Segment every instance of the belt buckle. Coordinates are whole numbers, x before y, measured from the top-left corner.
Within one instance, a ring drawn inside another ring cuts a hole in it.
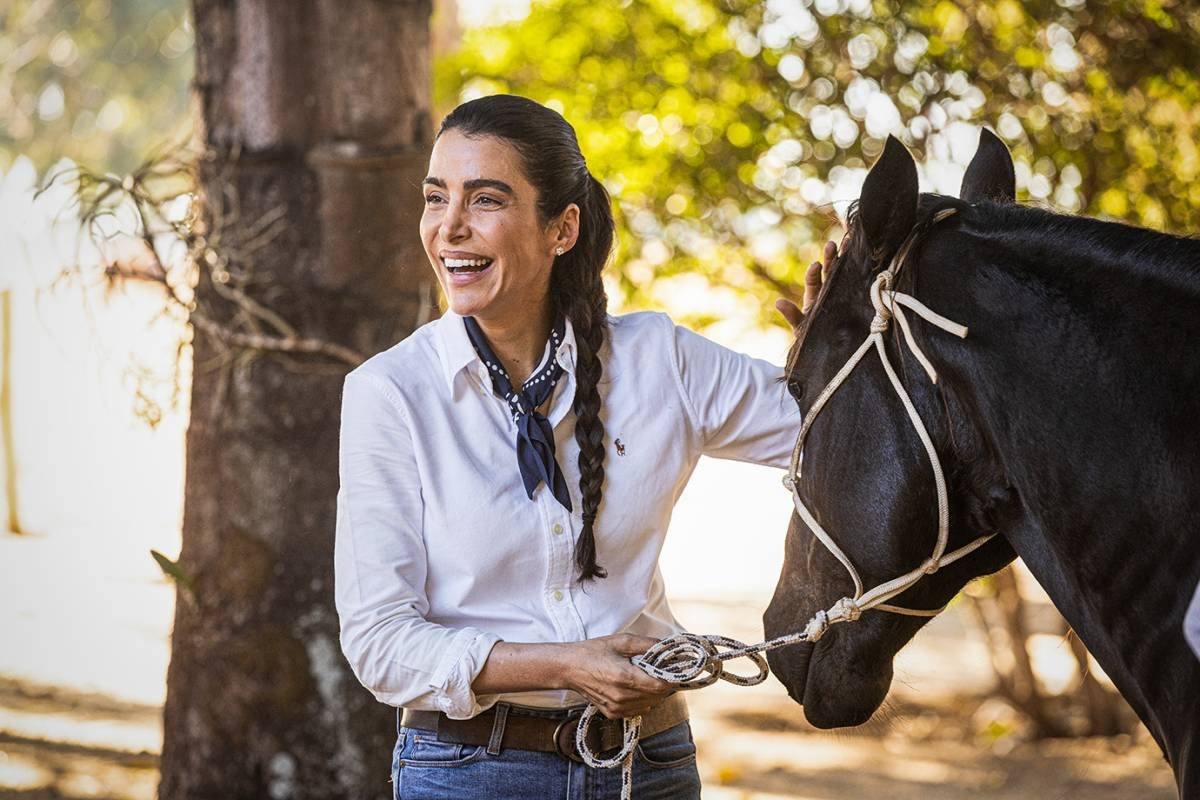
[[[568,713],[567,717],[560,722],[554,732],[554,740],[556,751],[565,758],[580,763],[585,763],[575,744],[578,722],[582,715],[582,709],[577,709]]]

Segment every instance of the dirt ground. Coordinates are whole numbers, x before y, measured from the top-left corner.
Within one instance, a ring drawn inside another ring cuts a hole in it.
[[[984,693],[969,691],[979,676],[964,675],[955,658],[937,655],[954,649],[950,642],[963,640],[953,615],[936,630],[924,632],[903,664],[882,718],[859,729],[832,733],[813,730],[776,680],[749,689],[723,683],[689,694],[705,796],[709,800],[844,800],[886,797],[890,800],[936,800],[967,797],[1006,800],[1081,798],[1092,800],[1169,800],[1176,797],[1169,772],[1148,736],[1064,740],[1026,741],[997,723],[1004,711]],[[149,800],[155,796],[161,705],[6,676],[0,679],[0,798],[7,800],[57,800],[61,798],[99,798],[103,800]],[[693,630],[718,630],[747,641],[758,636],[758,609],[743,604],[677,601],[678,616]],[[940,682],[921,665],[930,657],[958,677]]]

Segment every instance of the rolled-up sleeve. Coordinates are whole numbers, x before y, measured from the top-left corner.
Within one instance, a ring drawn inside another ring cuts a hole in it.
[[[387,382],[359,369],[346,376],[342,396],[335,548],[335,602],[340,624],[340,646],[356,677],[379,701],[395,706],[442,711],[454,719],[474,716],[495,702],[495,695],[476,696],[470,687],[499,637],[475,628],[452,628],[427,621],[429,605],[424,589],[427,570],[426,552],[422,534],[423,504],[418,464],[408,421]]]
[[[670,321],[673,331],[672,355],[682,400],[700,439],[700,448],[703,455],[746,461],[782,468],[787,468],[801,419],[797,406],[786,389],[783,367],[729,349]]]

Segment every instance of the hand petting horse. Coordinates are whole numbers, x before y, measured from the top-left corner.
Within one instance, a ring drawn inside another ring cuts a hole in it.
[[[806,432],[804,467],[794,488],[813,525],[794,515],[787,537],[784,567],[764,621],[768,638],[794,631],[844,597],[851,608],[864,591],[923,566],[921,577],[894,599],[899,607],[937,612],[972,578],[998,570],[1019,554],[1161,746],[1184,798],[1200,798],[1200,665],[1184,639],[1183,622],[1200,567],[1200,241],[1015,204],[1012,159],[1000,139],[985,131],[957,199],[918,192],[915,164],[900,142],[890,137],[851,213],[847,237],[798,333],[788,364],[789,387],[806,417],[827,385],[837,383]],[[817,643],[786,646],[767,655],[772,669],[817,727],[856,725],[869,719],[889,691],[893,658],[929,617],[892,614],[876,606],[852,623],[831,627]],[[890,263],[892,273],[874,294],[886,304],[905,295],[937,313],[886,328],[871,290]],[[946,500],[946,553],[997,534],[951,564],[935,559],[941,498]],[[848,374],[839,374],[873,330],[884,328],[879,359],[864,359]],[[940,314],[970,329],[963,339],[927,322]],[[940,463],[945,489],[931,477],[929,463]],[[917,433],[927,429],[932,453]]]

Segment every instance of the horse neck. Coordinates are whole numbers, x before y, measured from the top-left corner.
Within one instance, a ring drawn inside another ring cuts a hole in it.
[[[1200,573],[1200,421],[1195,418],[1200,375],[1192,347],[1200,338],[1200,274],[1193,287],[1177,271],[1158,280],[1143,263],[1136,270],[1037,247],[1021,249],[1015,239],[989,240],[967,232],[947,236],[921,258],[918,298],[970,327],[970,336],[959,344],[932,332],[924,335],[944,359],[947,391],[964,394],[963,410],[975,417],[1017,499],[1003,533],[1164,748],[1177,770],[1199,724],[1193,704],[1200,696],[1200,668],[1180,633],[1184,611]]]

